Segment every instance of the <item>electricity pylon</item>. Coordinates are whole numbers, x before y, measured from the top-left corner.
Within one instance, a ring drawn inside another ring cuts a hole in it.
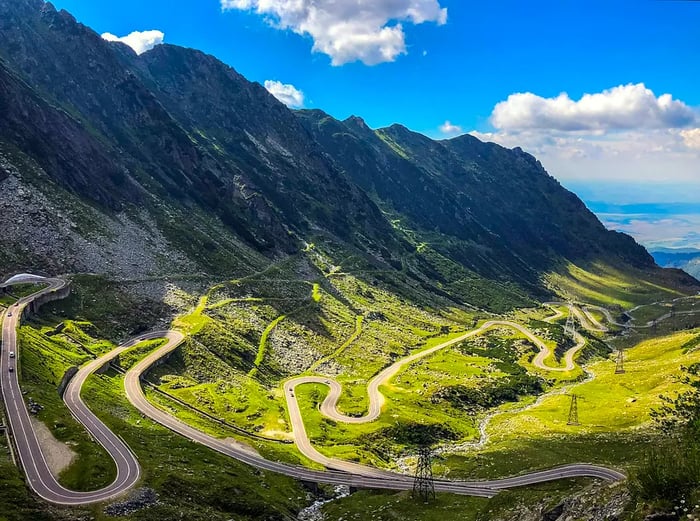
[[[432,452],[429,446],[424,446],[419,448],[418,453],[418,458],[413,488],[413,497],[422,499],[426,504],[431,498],[436,499],[432,469]]]
[[[626,372],[624,366],[624,351],[621,347],[620,349],[618,349],[615,374],[623,374]]]
[[[568,420],[567,425],[572,426],[580,426],[579,420],[578,411],[578,401],[581,397],[575,394],[570,394],[571,402],[569,413],[569,417]]]

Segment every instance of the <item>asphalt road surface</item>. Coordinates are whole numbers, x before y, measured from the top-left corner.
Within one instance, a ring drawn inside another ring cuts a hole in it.
[[[565,354],[565,367],[555,368],[547,366],[544,362],[551,353],[551,349],[528,329],[514,322],[502,321],[490,321],[478,328],[459,337],[400,360],[385,369],[372,379],[368,385],[369,408],[367,414],[361,417],[352,417],[344,415],[338,411],[338,402],[342,394],[342,386],[335,379],[320,377],[301,377],[287,381],[283,386],[295,442],[300,451],[310,459],[329,468],[366,475],[386,476],[386,472],[353,463],[324,456],[313,447],[307,435],[302,415],[294,392],[297,386],[312,383],[326,385],[330,390],[320,407],[321,414],[337,422],[352,424],[362,424],[374,421],[379,417],[385,400],[379,388],[389,382],[398,372],[409,364],[497,327],[508,327],[516,330],[525,336],[537,346],[540,351],[533,361],[534,366],[547,371],[563,372],[575,369],[574,355],[585,346],[585,340],[581,335],[577,335],[577,345]]]
[[[342,388],[334,380],[325,378],[295,379],[285,384],[285,392],[296,443],[302,454],[332,470],[318,471],[265,459],[245,444],[218,439],[188,425],[150,403],[145,396],[140,381],[143,374],[158,361],[173,351],[185,339],[179,332],[170,331],[168,337],[169,343],[158,349],[127,372],[125,379],[125,389],[128,400],[145,416],[179,434],[189,439],[255,467],[311,482],[342,484],[354,487],[399,490],[410,490],[413,486],[413,477],[381,470],[358,464],[326,457],[314,449],[306,433],[302,417],[293,388],[303,383],[321,383],[330,386],[335,397],[327,405],[335,404]],[[500,480],[467,482],[438,480],[434,484],[437,491],[492,498],[499,490],[576,477],[590,477],[613,481],[625,480],[625,475],[615,470],[588,464],[574,464]],[[376,419],[381,411],[382,396],[378,389],[380,385],[394,376],[404,365],[494,327],[513,324],[506,322],[490,322],[478,329],[451,341],[403,360],[379,374],[370,384],[374,398],[370,400],[370,414],[354,423],[371,420],[372,415]]]
[[[19,459],[29,485],[34,492],[48,502],[64,505],[83,505],[107,500],[121,494],[133,486],[139,480],[140,468],[134,455],[118,436],[113,433],[85,406],[80,397],[80,388],[89,375],[119,353],[120,349],[81,369],[67,390],[64,399],[72,414],[107,451],[114,460],[117,468],[117,476],[114,482],[103,489],[91,492],[81,492],[71,491],[60,485],[50,471],[32,425],[19,384],[16,364],[20,357],[16,334],[23,309],[37,297],[62,289],[66,283],[59,279],[44,279],[49,286],[36,293],[20,300],[6,311],[2,331],[2,349],[0,359],[0,382],[10,430],[13,436]],[[15,352],[15,358],[10,357],[11,352]]]
[[[89,376],[125,350],[145,339],[165,338],[167,342],[129,370],[125,376],[124,386],[127,398],[143,415],[191,440],[257,468],[282,474],[305,481],[346,485],[357,488],[409,490],[413,487],[413,477],[326,457],[314,449],[306,433],[294,390],[295,386],[313,381],[327,385],[332,389],[321,409],[323,414],[340,421],[351,423],[369,422],[379,417],[385,399],[378,389],[408,364],[495,327],[511,327],[523,333],[539,347],[544,360],[549,354],[548,347],[524,327],[512,322],[492,321],[458,338],[404,359],[385,369],[369,383],[370,408],[367,415],[361,418],[353,418],[342,415],[336,410],[342,387],[336,381],[327,378],[295,379],[284,385],[296,443],[302,452],[330,469],[323,471],[267,460],[246,444],[215,438],[188,425],[150,403],[145,397],[141,383],[141,376],[156,363],[179,346],[186,339],[182,333],[175,331],[153,332],[136,338],[83,367],[69,385],[63,398],[73,414],[113,458],[117,467],[117,479],[106,488],[92,492],[76,492],[68,490],[58,484],[48,468],[30,421],[29,416],[19,385],[17,371],[10,371],[19,356],[15,332],[24,307],[36,297],[62,289],[66,282],[58,279],[45,279],[48,287],[20,301],[9,309],[3,323],[3,343],[0,365],[3,400],[7,409],[9,425],[30,487],[42,498],[55,504],[80,505],[105,501],[125,492],[139,480],[140,468],[134,455],[118,436],[111,432],[85,405],[80,397],[81,388]],[[625,479],[624,475],[612,469],[586,464],[574,464],[500,480],[464,482],[437,480],[434,485],[437,491],[492,498],[500,490],[574,477],[591,477],[614,481]],[[545,370],[568,370],[542,365]],[[9,358],[10,351],[16,352],[16,358]]]
[[[700,310],[693,310],[669,312],[644,324],[635,324],[631,313],[640,308],[664,303],[669,301],[658,301],[653,303],[637,306],[624,313],[630,320],[625,323],[621,323],[616,320],[609,309],[601,306],[581,304],[581,308],[571,305],[574,314],[588,331],[608,332],[609,328],[600,323],[593,315],[591,310],[595,310],[603,314],[608,323],[615,326],[631,329],[644,329],[651,328],[659,323],[677,315],[692,315],[697,314]],[[564,315],[561,311],[554,309],[556,314],[546,319],[548,322],[560,318]],[[552,302],[544,304],[551,307],[556,306],[569,306],[570,304],[562,302]],[[677,298],[671,302],[675,302],[692,299],[698,299],[697,295]]]

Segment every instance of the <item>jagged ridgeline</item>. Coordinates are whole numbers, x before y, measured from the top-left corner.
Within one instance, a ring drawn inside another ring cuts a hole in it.
[[[315,243],[338,263],[351,257],[356,265],[382,273],[383,282],[402,293],[474,305],[500,311],[544,298],[552,292],[553,274],[571,278],[573,264],[589,272],[625,274],[691,291],[696,281],[678,272],[661,272],[644,249],[627,236],[607,230],[575,195],[566,190],[530,155],[465,136],[438,142],[397,125],[373,131],[359,117],[340,122],[320,111],[290,111],[258,84],[249,82],[230,67],[198,51],[164,44],[140,56],[121,43],[109,43],[66,13],[41,0],[0,0],[0,231],[0,264],[7,270],[32,268],[57,272],[86,271],[133,277],[204,271],[219,278],[255,270]]]

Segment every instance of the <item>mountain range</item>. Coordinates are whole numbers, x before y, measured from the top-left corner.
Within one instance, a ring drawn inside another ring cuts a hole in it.
[[[661,266],[669,268],[677,268],[683,270],[696,278],[700,277],[700,250],[693,248],[658,248],[652,250],[652,254],[656,262]]]
[[[265,90],[215,58],[199,51],[163,44],[139,56],[122,43],[106,41],[68,14],[41,0],[0,0],[0,224],[0,263],[8,271],[32,269],[47,272],[95,272],[123,278],[155,277],[183,273],[201,273],[221,278],[251,271],[317,244],[338,263],[349,258],[366,269],[388,272],[384,282],[406,292],[500,311],[552,295],[548,273],[568,274],[572,264],[594,271],[603,266],[692,290],[699,283],[680,271],[661,271],[651,256],[629,236],[607,230],[576,195],[563,188],[534,157],[518,148],[511,150],[466,135],[438,142],[399,125],[373,130],[359,116],[340,121],[319,110],[291,111]],[[511,295],[505,304],[499,296]]]

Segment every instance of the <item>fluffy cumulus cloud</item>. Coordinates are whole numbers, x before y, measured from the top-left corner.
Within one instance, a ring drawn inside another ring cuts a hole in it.
[[[603,186],[611,183],[644,184],[673,183],[698,186],[700,181],[700,115],[697,110],[668,94],[657,96],[642,84],[618,86],[598,93],[587,94],[578,100],[572,100],[566,93],[554,98],[544,98],[531,93],[514,94],[495,106],[490,121],[494,129],[490,132],[472,132],[476,137],[511,148],[520,147],[538,157],[552,174],[563,181]]]
[[[406,52],[405,34],[402,23],[421,24],[427,22],[433,22],[441,25],[447,22],[447,9],[440,6],[438,0],[228,0],[221,0],[222,10],[249,10],[263,16],[275,27],[311,37],[314,43],[313,50],[328,55],[336,66],[355,61],[360,61],[368,65],[392,61]]]
[[[491,118],[492,125],[500,129],[543,129],[567,131],[596,130],[633,129],[646,128],[653,129],[686,127],[697,120],[697,116],[693,110],[681,101],[675,99],[669,94],[664,94],[658,97],[643,84],[627,84],[593,94],[585,94],[579,101],[572,100],[565,92],[554,98],[544,98],[531,93],[518,93],[510,95],[507,100],[496,105]]]
[[[137,31],[133,32],[126,36],[120,37],[110,33],[106,33],[102,34],[102,38],[108,41],[119,41],[129,46],[139,55],[151,49],[157,45],[162,44],[165,36],[163,32],[155,30],[141,32]]]
[[[304,92],[289,84],[284,84],[278,81],[266,80],[264,86],[273,96],[286,105],[291,108],[302,108],[304,105]]]
[[[461,126],[453,124],[448,119],[444,124],[440,126],[440,131],[442,134],[451,136],[463,133],[463,129]]]

